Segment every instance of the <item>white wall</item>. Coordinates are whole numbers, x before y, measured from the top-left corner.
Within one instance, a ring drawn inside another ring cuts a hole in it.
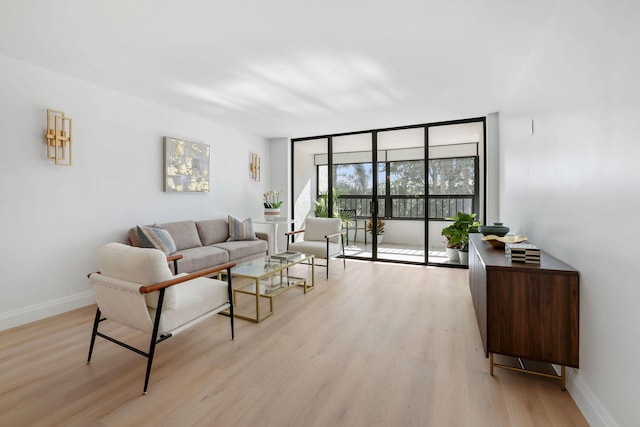
[[[398,220],[397,221],[384,219],[385,224],[384,243],[394,243],[411,245],[423,247],[424,245],[424,221]],[[359,235],[357,240],[361,240],[360,235]]]
[[[249,156],[253,150],[262,157],[263,176],[268,176],[269,155],[267,141],[261,137],[220,126],[212,122],[4,57],[0,55],[0,133],[3,139],[0,161],[2,243],[0,251],[1,272],[0,330],[91,303],[94,298],[85,274],[97,269],[96,256],[97,248],[109,241],[125,241],[127,228],[139,224],[224,216],[228,213],[239,217],[262,216],[262,195],[269,182],[256,183],[250,179]],[[163,192],[163,138],[166,134],[211,144],[211,192],[204,194],[169,194]],[[44,139],[47,108],[62,110],[73,119],[74,155],[72,167],[55,166],[46,156]]]
[[[268,181],[272,189],[281,192],[281,199],[283,203],[281,207],[281,215],[287,218],[291,218],[291,201],[292,199],[290,186],[291,166],[291,155],[290,142],[289,138],[284,137],[280,138],[273,138],[269,139],[269,149],[272,167],[270,168]],[[286,249],[286,239],[284,233],[289,230],[290,225],[279,225],[277,228],[277,236],[275,236],[277,243],[276,247],[281,251]]]
[[[486,122],[486,132],[487,136],[486,149],[486,161],[487,165],[486,174],[486,192],[485,196],[486,202],[486,218],[481,218],[481,213],[478,219],[483,219],[485,224],[491,225],[495,222],[501,221],[499,215],[499,118],[499,113],[492,113],[487,115]]]
[[[295,188],[292,198],[294,205],[294,218],[296,221],[296,227],[300,227],[306,218],[314,212],[315,207],[317,180],[314,161],[314,155],[301,149],[302,145],[309,142],[298,142],[293,145],[296,150],[294,155],[295,167],[293,180]]]
[[[513,232],[526,235],[545,250],[580,270],[580,370],[569,369],[569,390],[592,426],[640,426],[640,411],[638,407],[638,389],[640,382],[637,360],[640,353],[640,288],[637,277],[637,246],[640,233],[636,224],[640,210],[640,175],[637,163],[640,158],[640,56],[638,52],[640,4],[632,1],[590,1],[566,0],[559,3],[554,15],[532,54],[525,72],[514,89],[512,98],[500,111],[500,216]],[[530,135],[530,120],[534,120],[534,134]]]

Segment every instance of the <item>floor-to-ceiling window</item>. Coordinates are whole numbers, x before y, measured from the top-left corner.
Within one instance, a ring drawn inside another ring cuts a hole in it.
[[[480,221],[484,219],[485,119],[477,119],[429,125],[427,129],[428,149],[428,208],[427,213],[428,235],[428,260],[430,264],[460,265],[457,254],[446,250],[446,241],[442,235],[442,229],[451,223],[447,218],[455,217],[458,212],[475,213]]]
[[[445,244],[440,231],[449,223],[446,218],[455,216],[457,212],[478,213],[482,218],[483,200],[484,142],[485,122],[483,118],[440,123],[427,124],[297,139],[292,139],[293,169],[293,190],[296,197],[292,213],[299,225],[308,216],[340,216],[345,224],[346,236],[346,252],[349,257],[419,263],[458,265],[446,257]]]

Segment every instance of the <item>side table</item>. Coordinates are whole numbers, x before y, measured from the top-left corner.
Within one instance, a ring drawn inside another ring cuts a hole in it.
[[[278,227],[281,223],[285,225],[292,224],[295,222],[293,219],[281,218],[283,217],[272,220],[267,220],[263,218],[254,219],[252,220],[254,224],[271,225],[272,232],[273,238],[273,247],[269,247],[269,255],[275,254],[279,252],[278,247]]]

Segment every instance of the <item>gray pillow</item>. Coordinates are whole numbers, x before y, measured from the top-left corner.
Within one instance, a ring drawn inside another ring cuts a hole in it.
[[[228,216],[229,232],[229,236],[228,241],[256,240],[256,236],[254,232],[253,227],[252,219],[248,218],[242,221],[230,215]]]
[[[137,226],[137,233],[142,247],[149,248],[155,248],[163,251],[167,256],[177,251],[176,245],[168,231],[156,224],[152,226]]]

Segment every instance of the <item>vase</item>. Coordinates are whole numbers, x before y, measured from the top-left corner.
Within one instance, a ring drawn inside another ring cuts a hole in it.
[[[458,248],[452,248],[446,247],[446,253],[449,261],[452,262],[458,262],[459,260]]]
[[[494,222],[494,225],[487,225],[478,227],[478,231],[485,236],[490,235],[495,235],[499,237],[505,236],[509,232],[510,228],[505,226],[500,222]]]
[[[269,221],[273,221],[279,218],[280,216],[280,208],[265,208],[264,210],[264,214],[265,220]]]
[[[467,265],[468,263],[468,252],[466,251],[458,250],[458,252],[459,260],[460,264]]]

